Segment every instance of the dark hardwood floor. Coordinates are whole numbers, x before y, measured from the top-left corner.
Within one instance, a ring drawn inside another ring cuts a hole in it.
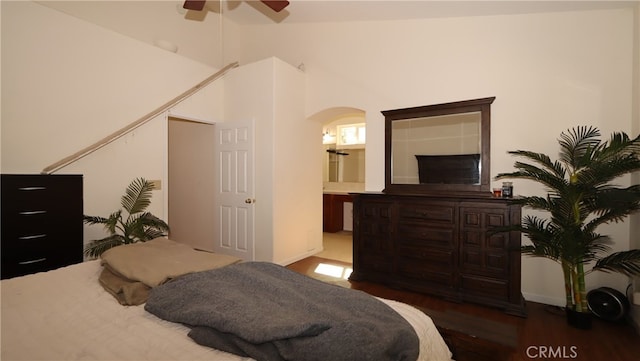
[[[415,306],[430,316],[453,351],[455,359],[459,361],[472,360],[559,360],[566,359],[590,361],[625,361],[640,360],[640,337],[628,323],[615,323],[594,319],[592,330],[580,330],[567,326],[563,309],[533,302],[527,302],[528,318],[523,318],[505,314],[499,310],[476,305],[455,303],[421,294],[388,288],[378,284],[343,280],[338,282],[345,286],[363,291],[379,297],[396,300]],[[331,264],[347,268],[352,266],[348,263],[316,257],[310,257],[287,266],[288,268],[311,277],[318,278],[314,272],[318,264],[323,263]]]

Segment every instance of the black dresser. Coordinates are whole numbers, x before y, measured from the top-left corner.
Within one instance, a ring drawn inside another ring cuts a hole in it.
[[[1,229],[0,233],[1,251],[1,278],[4,279],[53,269],[83,261],[83,175],[35,175],[1,174]]]

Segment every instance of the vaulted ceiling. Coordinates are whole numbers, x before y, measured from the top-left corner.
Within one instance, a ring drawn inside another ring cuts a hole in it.
[[[438,1],[426,0],[289,0],[291,4],[278,13],[257,0],[208,0],[203,11],[183,10],[183,0],[125,0],[111,1],[89,0],[44,0],[37,3],[141,41],[156,45],[160,42],[168,44],[166,48],[179,48],[179,54],[210,65],[223,66],[217,62],[220,44],[220,16],[224,17],[239,25],[268,25],[328,22],[354,22],[453,17],[461,17],[567,11],[628,7],[640,4],[640,1],[581,1],[571,0],[567,1],[473,0],[442,0]]]
[[[274,22],[299,23],[310,22],[355,21],[392,20],[491,15],[564,11],[600,9],[628,6],[639,1],[578,1],[574,0],[564,1],[555,1],[497,0],[491,1],[479,0],[352,0],[290,0],[290,5],[280,14],[274,13],[258,1],[226,1],[231,9],[224,14],[239,24],[254,24]],[[252,6],[239,6],[243,2]],[[209,3],[217,3],[217,0],[210,0]]]
[[[598,9],[630,6],[639,1],[588,0],[584,1],[570,0],[566,1],[558,0],[549,1],[533,0],[495,0],[491,1],[481,0],[387,0],[290,0],[290,4],[283,11],[276,13],[258,0],[207,0],[205,12],[218,14],[222,11],[226,17],[239,24],[299,23],[312,22],[361,21],[397,20],[406,19],[492,15]],[[125,12],[143,3],[149,14],[155,14],[161,9],[167,9],[168,3],[182,11],[183,1],[177,0],[93,1],[86,0],[58,1],[40,1],[43,5],[66,10],[81,18],[92,13],[92,9],[111,9],[115,11]],[[191,14],[193,18],[197,18],[199,14]],[[208,14],[200,14],[201,17]]]

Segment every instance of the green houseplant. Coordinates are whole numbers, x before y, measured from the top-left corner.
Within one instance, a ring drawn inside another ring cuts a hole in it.
[[[532,256],[548,258],[560,264],[563,271],[566,294],[566,309],[569,323],[578,328],[590,328],[590,319],[586,296],[585,275],[593,271],[618,272],[629,276],[640,274],[640,249],[611,253],[610,238],[597,232],[599,225],[621,221],[632,213],[640,209],[640,185],[636,184],[626,187],[620,187],[611,183],[618,177],[640,170],[640,136],[631,140],[624,132],[612,134],[609,141],[600,141],[600,131],[594,127],[580,126],[563,132],[558,140],[560,145],[559,160],[553,161],[545,154],[520,150],[507,153],[528,159],[530,163],[515,161],[516,172],[498,174],[495,179],[518,178],[531,180],[546,186],[547,196],[526,196],[514,198],[513,202],[546,214],[548,218],[532,215],[523,216],[521,224],[512,227],[528,237],[531,243],[522,247],[522,253]],[[586,318],[586,323],[582,325],[571,322],[576,318]],[[595,261],[590,270],[584,268]]]
[[[150,204],[154,185],[143,178],[136,178],[130,183],[121,199],[121,204],[122,208],[112,213],[106,218],[98,216],[83,216],[84,223],[91,225],[100,224],[109,232],[109,236],[101,239],[93,240],[85,247],[85,255],[93,258],[99,256],[108,249],[121,245],[138,242],[143,242],[155,238],[168,235],[169,226],[162,220],[150,213],[145,211]],[[124,218],[124,212],[126,212],[126,218]]]

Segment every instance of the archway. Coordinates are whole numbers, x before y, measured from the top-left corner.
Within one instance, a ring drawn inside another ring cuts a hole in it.
[[[349,107],[331,107],[323,110],[308,118],[321,124],[323,133],[322,142],[322,162],[319,166],[323,168],[323,243],[324,250],[317,256],[351,263],[352,253],[352,203],[349,192],[360,192],[365,190],[365,132],[366,126],[365,111],[357,108]]]

